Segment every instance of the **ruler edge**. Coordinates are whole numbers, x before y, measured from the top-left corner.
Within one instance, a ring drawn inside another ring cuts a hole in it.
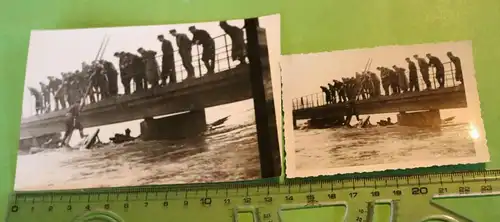
[[[415,179],[435,177],[452,177],[457,176],[462,178],[461,182],[484,180],[492,180],[491,175],[496,181],[500,176],[500,170],[482,170],[478,171],[467,171],[440,173],[431,173],[385,176],[378,177],[376,176],[370,176],[358,177],[354,176],[340,179],[319,177],[286,179],[281,183],[277,177],[273,178],[268,178],[257,180],[230,182],[210,183],[180,184],[147,185],[139,186],[126,186],[99,188],[69,189],[59,190],[12,191],[10,196],[23,195],[66,195],[87,193],[91,194],[127,192],[134,193],[138,192],[157,191],[180,191],[224,189],[253,188],[251,187],[279,187],[286,186],[290,187],[303,185],[341,183],[349,182],[353,183],[361,181],[367,182],[386,181],[392,181],[396,180],[406,181],[411,179]],[[412,185],[422,185],[440,183],[434,181],[430,183],[425,181],[412,184],[401,184],[401,186]],[[373,186],[367,185],[362,186],[353,186],[356,188],[368,188]],[[445,183],[454,183],[452,182],[442,182]],[[475,177],[477,174],[479,178]]]
[[[240,187],[258,187],[267,186],[271,187],[287,185],[299,185],[308,184],[331,183],[345,181],[354,181],[369,180],[373,181],[394,180],[405,180],[409,178],[415,179],[424,177],[424,178],[444,176],[453,177],[462,176],[465,178],[461,181],[454,181],[448,183],[458,183],[466,181],[474,182],[484,180],[497,180],[500,174],[500,170],[486,170],[482,171],[475,171],[444,173],[434,173],[398,176],[367,177],[340,179],[317,178],[304,181],[288,181],[284,183],[272,183],[268,182],[260,183],[251,183],[239,182],[233,183],[229,182],[224,184],[217,183],[213,183],[208,187],[204,184],[168,185],[141,186],[125,187],[94,188],[86,189],[61,190],[51,191],[44,190],[36,191],[13,191],[14,195],[10,195],[8,205],[6,206],[11,206],[15,202],[14,198],[18,195],[65,195],[84,194],[115,193],[119,193],[123,191],[132,192],[148,192],[148,190],[160,189],[167,190],[193,190],[201,189],[205,190],[219,188],[234,189]],[[431,200],[438,199],[462,197],[493,196],[500,196],[500,191],[495,191],[488,193],[472,193],[462,194],[458,193],[440,194],[431,194]],[[390,221],[396,220],[393,210],[395,206],[394,200],[384,199],[373,200],[373,203],[390,203],[391,211]],[[348,206],[346,201],[336,201],[332,202],[321,202],[322,207],[330,206],[334,203],[341,205],[340,203],[345,203],[346,209],[344,216],[344,221],[348,220]],[[297,209],[300,204],[281,204],[278,213],[278,218],[282,218],[280,214],[284,205],[295,205]],[[428,215],[426,219],[440,219],[439,215]],[[430,183],[424,181],[418,185],[435,184],[439,184],[438,180]],[[6,221],[9,217],[10,211],[7,207]],[[252,212],[255,219],[257,215],[255,211],[248,211]],[[401,184],[401,186],[408,186],[414,184]],[[371,186],[357,187],[358,188],[367,188]],[[390,187],[381,185],[380,187]],[[240,208],[234,208],[235,211]]]

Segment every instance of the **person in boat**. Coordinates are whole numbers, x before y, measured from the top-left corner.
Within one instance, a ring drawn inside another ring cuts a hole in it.
[[[388,116],[387,120],[381,120],[378,122],[377,123],[378,125],[383,126],[393,125],[395,124],[391,122],[391,118],[389,117]]]
[[[114,143],[117,144],[129,141],[136,139],[130,135],[131,131],[128,127],[125,131],[125,134],[115,134],[115,136],[108,139]]]
[[[62,141],[62,145],[68,145],[68,141],[65,141],[68,139],[75,129],[78,129],[80,134],[80,138],[82,138],[82,139],[86,136],[83,131],[83,126],[81,123],[80,118],[80,114],[82,107],[80,104],[80,100],[79,98],[74,101],[74,104],[71,105],[66,114],[65,124],[66,128],[64,136]]]

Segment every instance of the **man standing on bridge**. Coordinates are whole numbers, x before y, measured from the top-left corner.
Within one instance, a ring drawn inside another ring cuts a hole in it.
[[[43,97],[41,93],[36,89],[32,87],[28,87],[29,92],[30,90],[31,95],[35,97],[35,107],[36,115],[42,114],[43,112]]]
[[[408,80],[405,74],[405,69],[400,67],[398,67],[395,65],[393,65],[393,69],[394,69],[397,75],[398,81],[399,92],[402,93],[404,93],[408,91]]]
[[[419,90],[418,76],[417,71],[416,64],[408,58],[406,58],[406,62],[408,63],[409,75],[409,91],[412,92],[418,92]]]
[[[461,64],[461,61],[459,57],[453,55],[452,52],[447,52],[447,55],[451,61],[454,65],[455,69],[455,80],[463,84],[463,76]]]
[[[390,94],[389,88],[391,84],[390,80],[389,73],[386,69],[385,67],[377,67],[377,70],[380,71],[381,80],[382,84],[382,89],[383,87],[385,96],[389,96]]]
[[[118,72],[115,67],[113,63],[105,60],[106,61],[102,61],[102,65],[103,67],[104,73],[108,81],[108,87],[109,95],[113,96],[117,96],[118,94]]]
[[[215,45],[214,41],[208,32],[204,30],[198,29],[197,30],[195,26],[190,26],[189,30],[193,35],[192,43],[195,44],[200,45],[200,43],[203,47],[202,57],[201,59],[204,63],[207,70],[207,74],[211,74],[214,73],[215,63],[214,65],[215,59]]]
[[[232,50],[231,51],[231,56],[233,61],[238,60],[240,61],[240,65],[245,64],[246,64],[245,58],[246,50],[246,46],[244,40],[244,35],[243,30],[235,26],[232,26],[227,23],[227,21],[221,21],[219,25],[223,29],[225,33],[229,35],[231,39]]]
[[[126,55],[126,53],[122,51],[123,52],[115,52],[114,55],[116,57],[119,59],[119,63],[118,61],[119,66],[120,76],[121,82],[124,88],[124,91],[125,95],[131,94],[130,93],[130,87],[131,75],[133,74],[127,73],[128,63]]]
[[[47,85],[42,82],[39,82],[41,90],[43,97],[43,107],[44,113],[50,112],[51,108],[51,102],[50,91]]]
[[[385,70],[387,71],[389,75],[388,74],[390,81],[390,86],[392,90],[392,95],[399,94],[401,91],[399,85],[399,78],[398,74],[395,70],[388,68]]]
[[[429,79],[429,65],[425,59],[424,58],[420,58],[419,56],[415,54],[414,57],[417,61],[419,66],[422,77],[426,85],[426,90],[430,90],[432,87],[431,88],[431,83]]]
[[[192,64],[192,45],[191,41],[187,35],[182,33],[177,33],[176,29],[172,29],[171,31],[170,29],[170,34],[176,38],[176,42],[179,50],[178,50],[182,60],[183,65],[187,72],[187,79],[190,79],[195,77],[194,68]]]
[[[66,104],[64,100],[64,96],[62,88],[63,82],[62,80],[53,76],[49,76],[47,77],[49,81],[48,86],[49,90],[52,94],[54,98],[55,102],[55,111],[59,110],[59,106],[61,105],[61,108],[64,109],[66,108]]]
[[[331,94],[328,88],[324,86],[320,86],[321,89],[325,96],[326,104],[330,104],[331,102]]]
[[[172,44],[170,41],[164,38],[164,35],[158,35],[158,39],[162,44],[162,61],[161,80],[161,84],[159,85],[163,86],[167,84],[166,83],[167,78],[169,79],[169,83],[176,83],[175,64],[174,56],[174,52]]]
[[[426,56],[428,57],[429,61],[429,65],[435,67],[436,71],[435,77],[439,84],[439,88],[444,88],[445,80],[445,74],[444,67],[441,61],[437,57],[433,56],[429,53],[427,53]]]
[[[80,113],[83,106],[81,106],[80,102],[81,102],[79,97],[71,106],[66,114],[65,125],[66,128],[64,136],[62,142],[62,146],[68,145],[69,141],[67,141],[71,134],[73,133],[74,129],[78,129],[80,134],[80,138],[82,138],[82,139],[86,136],[83,132],[83,127],[80,121]]]

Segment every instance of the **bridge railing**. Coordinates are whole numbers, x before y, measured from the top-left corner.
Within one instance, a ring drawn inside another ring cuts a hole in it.
[[[239,61],[233,61],[231,56],[232,52],[232,41],[229,35],[223,34],[213,38],[215,43],[215,59],[214,64],[215,68],[214,72],[216,73],[231,69],[235,67],[239,64]],[[199,45],[194,45],[192,49],[192,64],[195,70],[195,77],[198,78],[206,74],[207,70],[202,60],[201,62],[203,48]],[[177,49],[174,53],[176,79],[178,83],[187,78],[187,72],[182,63],[182,60]],[[30,102],[23,104],[25,105],[29,104],[29,110],[30,114],[28,116],[36,115],[36,105],[34,96],[30,96]],[[121,82],[120,76],[118,76],[118,87],[119,93],[124,93],[124,88]],[[160,72],[161,72],[162,57],[161,52],[156,58],[158,63]],[[53,111],[55,107],[55,100],[51,94],[51,111]],[[131,92],[135,91],[136,87],[134,82],[131,80]],[[245,44],[247,43],[246,38],[246,31],[243,27],[243,33]],[[88,97],[84,99],[87,104],[91,102]],[[173,46],[177,42],[172,41]]]
[[[215,59],[214,64],[215,68],[214,73],[220,72],[234,68],[234,67],[240,63],[232,60],[231,56],[232,46],[232,42],[230,36],[227,34],[223,34],[213,38],[215,45]],[[201,45],[194,45],[192,51],[192,64],[194,68],[195,72],[195,77],[200,77],[206,74],[207,70],[202,60],[202,56],[203,48]],[[183,65],[182,60],[177,49],[174,53],[176,79],[178,83],[187,78],[187,72]],[[161,71],[162,57],[161,53],[156,57]],[[244,39],[246,45],[246,30],[243,28]],[[132,89],[136,90],[135,89],[135,84],[133,83]],[[174,40],[171,44],[176,44]]]
[[[322,106],[327,105],[326,96],[322,91],[317,93],[309,94],[304,96],[292,99],[292,106],[293,110],[297,110],[310,108]],[[460,83],[455,80],[455,68],[452,62],[444,62],[443,64],[445,68],[445,87],[451,87],[458,86]],[[439,89],[439,84],[436,78],[435,68],[431,68],[429,75],[429,80],[431,83],[431,89]],[[418,82],[420,90],[426,89],[426,85],[421,75],[420,70],[417,70],[418,74]],[[381,94],[384,95],[384,92],[381,85]],[[408,70],[405,74],[408,79]],[[390,88],[390,90],[391,96],[393,92]],[[380,74],[377,74],[379,77],[380,79]],[[327,86],[327,83],[323,84]]]

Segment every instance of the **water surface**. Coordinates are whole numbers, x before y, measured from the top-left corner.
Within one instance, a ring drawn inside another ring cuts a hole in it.
[[[394,163],[400,163],[408,161],[436,159],[437,163],[439,158],[471,157],[475,155],[474,143],[469,134],[468,123],[450,123],[442,126],[440,130],[435,130],[395,125],[384,127],[362,128],[340,128],[318,129],[303,129],[294,131],[295,138],[296,164],[296,170],[311,170],[355,166]]]

